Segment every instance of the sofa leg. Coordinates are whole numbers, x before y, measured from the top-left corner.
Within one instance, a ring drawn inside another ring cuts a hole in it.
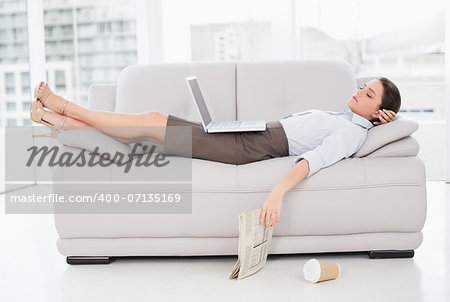
[[[111,262],[111,257],[107,256],[68,256],[66,259],[67,263],[73,265],[96,264],[110,264]]]
[[[370,259],[376,259],[395,258],[412,258],[414,255],[414,250],[376,250],[374,251],[369,251],[368,254]]]

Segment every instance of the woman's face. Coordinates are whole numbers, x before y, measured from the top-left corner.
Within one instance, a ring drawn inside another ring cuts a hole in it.
[[[355,93],[348,102],[349,107],[352,112],[357,114],[365,118],[369,121],[374,118],[373,114],[377,112],[381,106],[384,89],[382,83],[378,80],[373,80],[368,82]]]

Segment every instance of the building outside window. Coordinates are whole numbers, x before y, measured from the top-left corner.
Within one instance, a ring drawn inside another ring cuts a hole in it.
[[[49,84],[65,97],[86,107],[89,85],[93,83],[112,83],[116,81],[120,70],[129,65],[137,62],[136,36],[136,0],[126,1],[121,0],[103,1],[96,0],[90,1],[67,1],[43,0],[44,8],[45,41],[46,61],[52,64],[52,74],[48,80]],[[61,70],[58,65],[66,66],[66,70]],[[118,60],[111,59],[115,55],[119,56]]]
[[[13,125],[21,125],[23,117],[30,115],[21,111],[20,103],[29,99],[29,77],[28,37],[27,20],[27,11],[26,0],[0,0],[0,126]]]

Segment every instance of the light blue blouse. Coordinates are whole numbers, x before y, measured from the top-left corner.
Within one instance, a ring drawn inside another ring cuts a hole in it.
[[[358,151],[366,139],[368,130],[374,125],[368,120],[357,114],[353,113],[347,105],[346,111],[340,112],[314,110],[304,111],[286,116],[279,120],[282,125],[287,137],[289,146],[289,156],[300,156],[295,159],[293,165],[297,164],[301,159],[306,159],[309,164],[310,170],[307,176],[308,178],[322,168],[329,166],[344,158],[347,158]]]

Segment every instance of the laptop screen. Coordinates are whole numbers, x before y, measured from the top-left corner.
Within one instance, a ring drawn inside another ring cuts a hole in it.
[[[195,101],[197,105],[204,123],[206,125],[208,125],[211,121],[212,120],[202,95],[196,78],[191,77],[186,79],[189,85]]]

